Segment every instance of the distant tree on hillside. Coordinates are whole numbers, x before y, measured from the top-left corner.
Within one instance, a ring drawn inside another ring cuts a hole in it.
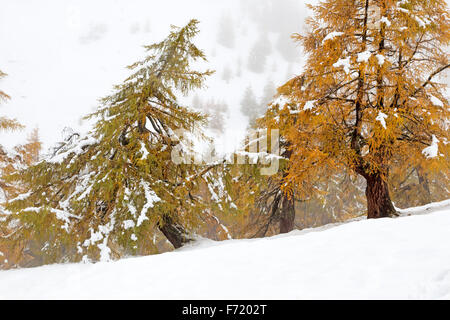
[[[205,105],[205,109],[206,108],[205,112],[210,115],[209,118],[208,124],[210,128],[220,133],[223,133],[225,128],[225,120],[228,110],[228,105],[224,102],[217,102],[213,100],[209,100]]]
[[[250,123],[253,123],[257,117],[261,116],[261,108],[256,98],[252,88],[251,89],[251,86],[247,87],[244,93],[243,97],[241,101],[241,109],[240,109],[243,114],[248,117]]]
[[[264,72],[266,65],[267,58],[271,51],[271,45],[269,40],[266,35],[262,35],[255,43],[251,49],[249,54],[248,61],[248,66],[249,70],[254,71],[252,72],[260,73]]]

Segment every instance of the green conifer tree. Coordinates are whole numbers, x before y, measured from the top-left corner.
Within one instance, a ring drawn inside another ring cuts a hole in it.
[[[107,260],[130,254],[147,254],[156,252],[155,245],[152,241],[152,236],[158,228],[176,249],[192,239],[187,230],[194,230],[203,209],[201,198],[193,196],[202,172],[194,165],[178,165],[172,161],[172,154],[190,149],[179,142],[178,130],[193,131],[199,130],[205,119],[203,115],[179,104],[177,94],[186,94],[194,89],[202,87],[205,79],[212,71],[201,72],[190,69],[190,62],[198,60],[206,60],[203,52],[194,45],[192,39],[198,32],[198,20],[191,20],[184,28],[174,27],[167,38],[161,42],[145,47],[148,54],[144,59],[128,67],[134,73],[121,84],[115,87],[114,93],[104,98],[98,110],[85,118],[97,120],[93,130],[85,136],[70,134],[48,159],[12,177],[34,186],[30,192],[9,203],[8,209],[16,212],[19,219],[27,222],[26,232],[34,237],[46,239],[49,261],[60,261],[64,259],[78,261],[82,259]]]

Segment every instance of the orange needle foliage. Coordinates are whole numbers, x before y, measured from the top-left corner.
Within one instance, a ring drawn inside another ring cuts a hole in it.
[[[282,133],[290,143],[292,152],[289,170],[285,180],[284,190],[290,194],[294,189],[304,193],[314,192],[313,186],[319,181],[326,181],[334,173],[349,170],[365,178],[367,182],[366,193],[369,219],[396,215],[389,193],[388,185],[390,169],[394,166],[412,167],[420,165],[423,170],[449,170],[448,124],[449,114],[449,103],[445,95],[446,85],[439,82],[439,78],[450,68],[449,56],[445,50],[450,40],[450,16],[445,0],[350,0],[326,0],[315,6],[310,6],[315,15],[307,20],[309,31],[304,35],[294,35],[295,39],[301,43],[308,57],[304,72],[288,82],[278,90],[281,97],[267,113],[265,119],[267,124],[281,127]]]

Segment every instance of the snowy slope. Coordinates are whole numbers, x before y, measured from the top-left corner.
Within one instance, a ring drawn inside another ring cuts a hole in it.
[[[112,263],[56,265],[22,270],[0,271],[0,299],[40,298],[45,299],[168,299],[335,299],[401,299],[450,299],[450,200],[424,207],[405,210],[402,217],[396,219],[366,220],[354,221],[336,226],[293,232],[287,235],[255,240],[232,240],[220,243],[205,241],[184,249],[155,256],[127,259]]]

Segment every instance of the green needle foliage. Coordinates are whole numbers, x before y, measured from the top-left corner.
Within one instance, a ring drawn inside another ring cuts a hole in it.
[[[20,220],[23,225],[22,236],[40,241],[40,246],[47,256],[47,262],[67,259],[77,261],[88,258],[92,260],[109,260],[127,255],[155,253],[154,235],[158,228],[176,248],[190,240],[187,230],[194,230],[204,209],[204,201],[194,195],[202,178],[201,169],[193,165],[177,165],[170,160],[173,151],[190,151],[179,142],[178,130],[199,132],[206,119],[203,115],[179,104],[177,96],[202,87],[206,77],[214,73],[208,70],[203,72],[190,69],[190,64],[197,60],[206,60],[204,53],[193,44],[192,40],[198,31],[198,20],[191,20],[184,28],[173,27],[168,37],[161,42],[145,47],[147,55],[144,59],[129,66],[133,74],[121,84],[116,86],[113,94],[104,98],[98,110],[85,118],[96,120],[95,128],[84,137],[71,133],[48,159],[9,178],[31,186],[31,191],[9,203],[8,209],[15,213],[11,218]]]

